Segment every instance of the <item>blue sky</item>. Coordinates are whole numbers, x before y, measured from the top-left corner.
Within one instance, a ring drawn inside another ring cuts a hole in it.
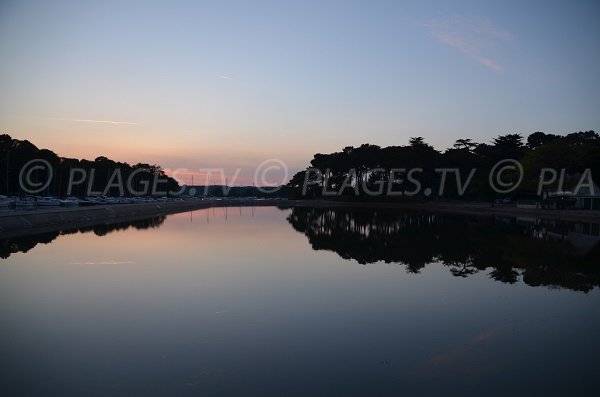
[[[0,2],[0,131],[52,149],[62,155],[93,158],[100,154],[130,162],[140,161],[159,162],[167,167],[251,167],[270,157],[285,159],[293,169],[305,166],[315,152],[327,152],[367,142],[382,145],[405,145],[411,136],[421,136],[441,150],[464,136],[484,143],[501,133],[545,131],[553,134],[599,128],[600,3],[592,1],[487,2],[349,1],[222,1],[159,2],[137,1],[5,1]]]

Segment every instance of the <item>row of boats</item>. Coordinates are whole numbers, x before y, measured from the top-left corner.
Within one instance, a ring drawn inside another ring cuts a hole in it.
[[[0,195],[0,208],[25,208],[48,207],[57,207],[88,206],[97,205],[120,204],[150,203],[177,200],[181,200],[164,197],[159,198],[145,197],[114,197],[98,196],[81,198],[73,197],[59,198],[47,196],[45,197],[36,196],[14,197],[9,197]]]

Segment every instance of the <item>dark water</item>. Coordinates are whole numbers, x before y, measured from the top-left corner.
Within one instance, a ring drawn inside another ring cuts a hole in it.
[[[217,208],[134,222],[20,238],[0,240],[0,360],[0,390],[2,395],[212,396],[251,395],[265,396],[536,395],[594,395],[600,386],[600,250],[598,225],[543,222],[530,219],[494,219],[397,212],[259,208]]]

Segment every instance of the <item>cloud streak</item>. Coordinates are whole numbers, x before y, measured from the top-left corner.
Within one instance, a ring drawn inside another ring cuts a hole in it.
[[[493,71],[500,74],[504,69],[503,65],[491,57],[489,53],[502,44],[512,41],[513,37],[511,33],[503,29],[488,19],[480,17],[453,16],[445,19],[432,19],[423,25],[435,39],[444,44],[456,49],[468,57]]]
[[[48,119],[60,121],[81,122],[95,123],[114,124],[139,125],[138,124],[138,122],[122,121],[103,120],[89,119],[83,119],[61,118],[50,118]]]

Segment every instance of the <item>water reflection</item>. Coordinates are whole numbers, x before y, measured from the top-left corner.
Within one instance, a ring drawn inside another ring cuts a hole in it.
[[[475,217],[381,210],[363,210],[304,208],[293,208],[286,220],[295,230],[306,235],[313,250],[326,250],[336,252],[341,258],[354,260],[361,264],[382,262],[402,264],[409,273],[418,273],[428,264],[443,263],[455,277],[467,277],[485,270],[492,279],[505,283],[515,283],[522,280],[526,285],[568,289],[587,292],[600,285],[600,241],[598,224],[572,223],[534,219]],[[60,236],[78,233],[93,233],[100,237],[118,230],[159,228],[167,216],[162,215],[145,219],[82,227],[0,240],[0,258],[5,259],[18,252],[27,252],[39,244],[49,244]],[[207,217],[211,210],[205,210]]]
[[[515,283],[520,279],[529,286],[546,286],[550,288],[564,288],[587,292],[600,285],[600,252],[598,224],[575,224],[563,222],[528,219],[502,219],[402,212],[305,208],[294,208],[287,219],[295,230],[306,235],[313,249],[333,251],[345,259],[353,259],[362,264],[374,263],[380,261],[403,264],[409,273],[417,273],[428,264],[440,262],[449,268],[453,276],[466,277],[481,271],[489,271],[490,278],[505,283]]]
[[[263,207],[254,209],[213,208],[139,222],[79,229],[88,233],[58,237],[56,233],[32,237],[28,245],[53,241],[24,254],[14,255],[0,264],[0,388],[4,395],[217,396],[382,396],[417,395],[504,396],[519,393],[537,395],[588,395],[599,388],[597,370],[600,289],[584,294],[489,281],[487,272],[510,273],[498,264],[514,264],[506,268],[531,281],[533,269],[516,264],[526,260],[552,283],[579,276],[592,288],[596,285],[589,270],[597,246],[576,243],[578,234],[585,235],[586,227],[482,219],[387,212],[292,210]],[[332,252],[314,251],[297,229],[307,234],[312,244],[355,260],[347,261]],[[540,260],[521,244],[537,244]],[[403,264],[362,266],[380,260]],[[449,264],[428,265],[432,260]],[[405,273],[404,267],[421,274]],[[153,230],[137,229],[161,225]]]
[[[61,235],[66,235],[80,233],[93,233],[98,236],[104,236],[115,231],[126,230],[131,228],[140,230],[143,229],[156,228],[162,225],[166,218],[165,214],[164,215],[138,220],[117,222],[83,227],[69,228],[57,231],[36,234],[17,237],[0,239],[0,258],[7,259],[12,254],[19,252],[25,253],[32,249],[39,244],[49,244]]]

